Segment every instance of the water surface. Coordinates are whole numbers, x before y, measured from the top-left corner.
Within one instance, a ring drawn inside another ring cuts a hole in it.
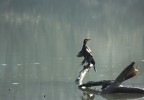
[[[84,82],[115,79],[124,68],[132,62],[135,61],[137,66],[139,67],[139,72],[137,76],[125,82],[127,86],[136,86],[143,88],[144,80],[144,40],[144,0],[0,0],[0,99],[5,100],[92,100],[90,99],[99,100],[122,100],[120,99],[128,100],[130,96],[134,100],[136,99],[131,95],[108,95],[102,96],[96,94],[90,98],[86,93],[77,88],[77,86],[74,81],[79,76],[79,71],[83,68],[80,64],[83,58],[77,58],[76,55],[81,50],[83,39],[87,38],[91,38],[88,44],[92,51],[93,56],[96,62],[97,73],[96,74],[92,68],[84,79]],[[96,88],[100,91],[100,86]],[[140,97],[140,100],[144,99]]]

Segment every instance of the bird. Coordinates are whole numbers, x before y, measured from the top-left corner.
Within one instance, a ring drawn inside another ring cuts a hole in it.
[[[89,40],[92,40],[90,39],[84,39],[82,48],[80,52],[78,53],[77,57],[84,57],[84,59],[81,64],[83,65],[85,62],[89,63],[85,66],[90,67],[90,64],[92,64],[95,72],[96,72],[95,65],[95,61],[92,55],[92,52],[90,48],[86,45]]]
[[[90,40],[92,39],[84,39],[82,49],[78,54],[77,57],[80,57],[85,56],[86,52],[90,53],[92,55],[90,48],[85,44]]]

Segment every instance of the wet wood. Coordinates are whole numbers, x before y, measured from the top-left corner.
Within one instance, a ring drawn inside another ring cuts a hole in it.
[[[80,82],[79,87],[80,88],[84,86],[85,87],[100,86],[102,86],[101,90],[102,89],[101,93],[103,94],[112,93],[144,93],[144,90],[139,88],[127,87],[121,87],[122,82],[124,82],[124,81],[129,79],[133,77],[137,74],[138,70],[136,69],[134,65],[136,63],[134,62],[133,62],[125,68],[119,75],[115,80],[109,80],[95,81],[97,82],[91,81],[86,83],[82,83],[83,80],[85,76],[88,71],[88,69],[83,69],[80,73],[79,77],[80,81],[78,82]]]

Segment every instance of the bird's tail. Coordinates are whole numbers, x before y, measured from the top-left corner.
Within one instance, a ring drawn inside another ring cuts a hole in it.
[[[95,65],[94,64],[93,66],[95,73],[96,71]]]

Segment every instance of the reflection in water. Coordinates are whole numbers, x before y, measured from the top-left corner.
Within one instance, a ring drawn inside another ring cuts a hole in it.
[[[83,94],[81,97],[81,100],[94,100],[96,92],[96,91],[89,88],[80,88],[78,89],[82,90]]]
[[[87,88],[78,88],[83,92],[83,96],[81,97],[82,99],[80,100],[94,100],[95,97],[96,99],[98,95],[99,95],[105,99],[108,100],[128,100],[126,99],[130,100],[128,99],[135,99],[133,100],[138,99],[142,99],[144,96],[143,94],[134,94],[126,93],[128,94],[124,93],[121,93],[117,94],[119,93],[115,94],[101,94],[100,91],[95,90],[97,89]]]
[[[69,100],[77,100],[81,99],[81,91],[75,86],[74,81],[78,75],[78,73],[81,69],[83,67],[78,65],[81,59],[76,58],[76,54],[81,48],[81,44],[84,38],[90,38],[93,40],[89,44],[93,52],[93,56],[96,60],[97,74],[90,70],[90,71],[84,81],[94,81],[110,79],[114,79],[124,67],[120,65],[125,65],[132,61],[136,61],[136,62],[140,68],[139,76],[126,82],[131,83],[144,83],[144,72],[143,74],[144,66],[144,19],[144,13],[143,9],[144,5],[144,0],[0,0],[0,99],[3,100]],[[95,95],[95,99],[100,100],[106,100],[99,95]],[[86,95],[83,97],[89,98],[90,96]]]
[[[90,94],[83,93],[83,96],[81,96],[81,100],[94,100],[95,96],[96,95]],[[84,96],[85,96],[85,97],[84,98]]]

